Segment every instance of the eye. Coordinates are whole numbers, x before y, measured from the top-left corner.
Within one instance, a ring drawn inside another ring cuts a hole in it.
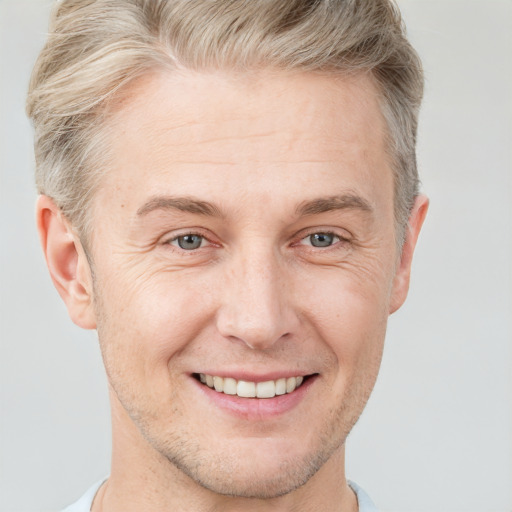
[[[206,242],[206,240],[203,236],[196,234],[184,234],[186,235],[181,235],[171,240],[170,244],[178,247],[184,250],[193,250],[201,248]]]
[[[328,247],[340,241],[340,237],[332,233],[324,232],[318,233],[313,233],[302,239],[302,243],[306,245],[310,245],[317,248],[321,248]]]

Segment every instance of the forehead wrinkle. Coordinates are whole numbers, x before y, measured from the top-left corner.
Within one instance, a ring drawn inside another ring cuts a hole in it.
[[[270,131],[262,133],[250,133],[245,135],[240,133],[235,133],[224,136],[212,136],[211,138],[207,138],[203,137],[194,144],[206,144],[215,143],[219,142],[232,140],[236,142],[244,140],[256,139],[265,138],[271,137],[277,133],[277,131]]]

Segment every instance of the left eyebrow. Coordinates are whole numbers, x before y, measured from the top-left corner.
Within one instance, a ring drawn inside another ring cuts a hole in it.
[[[320,198],[300,203],[296,209],[296,214],[299,216],[315,215],[336,210],[359,210],[366,213],[372,213],[373,209],[369,202],[361,196],[353,194],[342,194]]]

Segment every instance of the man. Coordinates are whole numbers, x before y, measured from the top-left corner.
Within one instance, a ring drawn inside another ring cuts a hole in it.
[[[369,512],[376,509],[364,492],[344,476],[344,445],[372,390],[380,363],[388,315],[398,309],[406,298],[413,250],[427,210],[427,199],[419,194],[415,157],[415,134],[423,81],[419,60],[405,38],[397,10],[386,0],[333,1],[65,0],[56,4],[49,39],[36,64],[29,93],[28,112],[35,125],[38,188],[41,194],[37,204],[38,227],[50,274],[75,324],[97,331],[110,387],[113,433],[111,477],[95,486],[68,511],[320,510]]]

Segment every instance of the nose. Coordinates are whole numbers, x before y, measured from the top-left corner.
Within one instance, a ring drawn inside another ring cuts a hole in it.
[[[235,259],[236,261],[231,260],[226,275],[226,279],[223,285],[223,302],[218,311],[217,320],[217,327],[221,335],[232,340],[239,340],[252,349],[261,350],[270,349],[280,340],[295,333],[299,322],[291,300],[291,283],[287,281],[285,273],[276,256],[269,251],[252,251]]]

